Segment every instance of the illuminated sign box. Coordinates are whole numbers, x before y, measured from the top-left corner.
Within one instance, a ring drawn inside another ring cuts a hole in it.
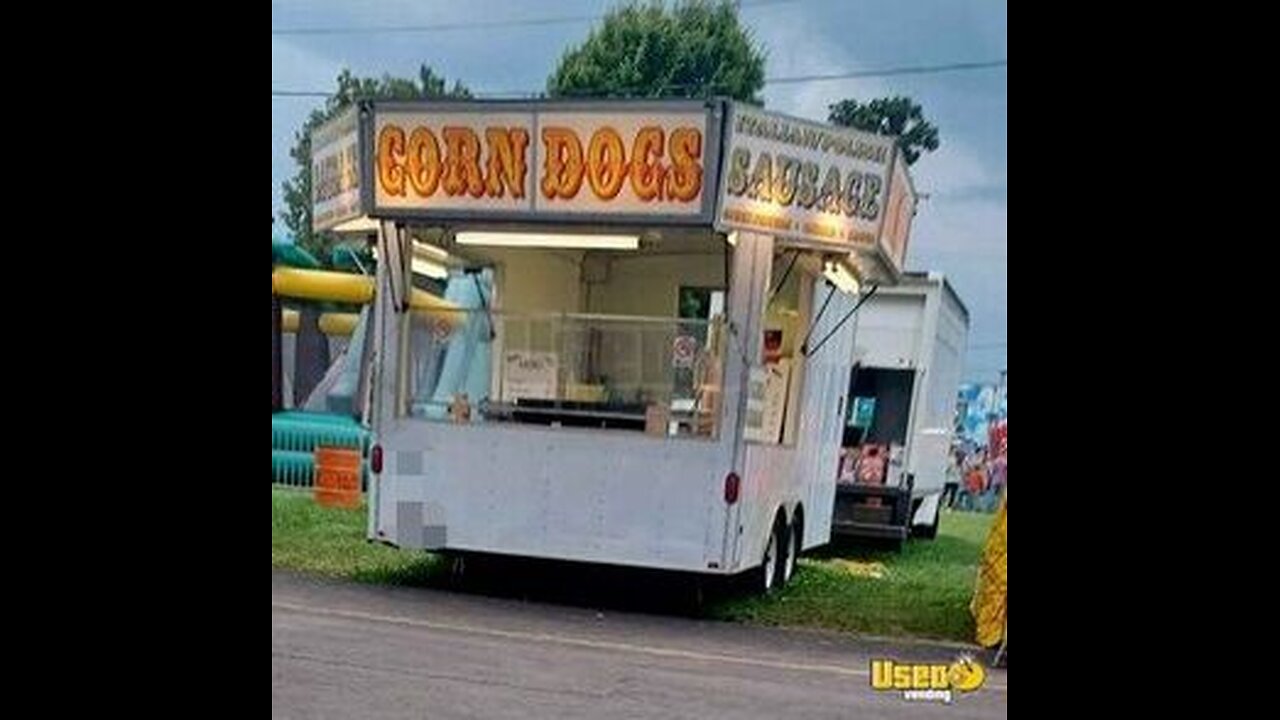
[[[739,230],[770,234],[794,244],[875,261],[895,274],[901,270],[915,199],[900,156],[891,137],[806,121],[734,103],[726,122],[725,143],[716,226],[724,231]],[[886,218],[892,213],[889,238],[883,237]]]
[[[386,218],[427,216],[440,219],[539,220],[586,221],[595,218],[626,221],[710,224],[719,164],[719,103],[681,101],[656,103],[374,103],[369,142],[371,153],[371,215]]]
[[[361,181],[362,172],[357,109],[353,107],[313,131],[310,138],[312,153],[312,231],[327,230],[363,214]]]

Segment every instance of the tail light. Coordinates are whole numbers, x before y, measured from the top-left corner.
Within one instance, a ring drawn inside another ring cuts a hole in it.
[[[372,472],[379,475],[382,471],[383,463],[383,452],[380,444],[375,444],[371,450],[370,463]]]
[[[730,505],[736,503],[739,498],[741,481],[739,476],[736,472],[731,472],[726,475],[724,483],[724,498],[726,503]]]

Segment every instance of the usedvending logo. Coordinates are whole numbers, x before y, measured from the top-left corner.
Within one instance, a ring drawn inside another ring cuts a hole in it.
[[[905,700],[932,701],[950,704],[953,700],[955,692],[966,693],[975,691],[984,684],[987,675],[983,666],[971,657],[966,655],[949,664],[901,663],[890,660],[873,660],[871,664],[871,684],[873,689],[881,691],[901,691]]]

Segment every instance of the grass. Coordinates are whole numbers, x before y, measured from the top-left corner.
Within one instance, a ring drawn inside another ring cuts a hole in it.
[[[440,570],[438,558],[433,555],[407,552],[365,540],[366,511],[319,507],[307,491],[272,489],[272,566],[354,581],[383,584],[421,585],[431,580]]]
[[[909,540],[901,553],[870,547],[829,548],[802,559],[793,581],[781,592],[765,597],[741,597],[728,599],[710,608],[710,615],[723,619],[777,625],[815,627],[890,636],[909,636],[951,640],[972,641],[974,628],[969,609],[981,549],[993,515],[966,513],[943,513],[937,538],[932,541]]]
[[[697,614],[727,620],[773,625],[814,627],[861,633],[968,641],[973,639],[973,624],[968,609],[981,548],[993,516],[969,513],[943,513],[938,536],[934,541],[909,541],[902,553],[871,546],[829,548],[802,558],[796,576],[785,590],[763,597],[745,596],[741,590],[712,593]],[[367,583],[439,587],[448,582],[443,562],[433,554],[400,550],[365,541],[366,511],[319,508],[307,492],[272,489],[272,566]],[[572,578],[592,580],[594,569],[561,571],[554,585],[577,584]],[[553,576],[518,572],[509,582],[524,586],[546,582]],[[571,595],[553,594],[551,601],[582,601]],[[638,580],[642,594],[649,579]],[[527,595],[525,586],[515,591]],[[599,602],[595,595],[586,602]]]

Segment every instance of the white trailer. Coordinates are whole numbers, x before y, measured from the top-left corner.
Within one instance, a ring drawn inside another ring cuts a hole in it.
[[[849,383],[850,409],[845,435],[845,458],[863,457],[867,452],[888,447],[889,462],[882,477],[867,483],[852,462],[843,463],[837,495],[833,534],[837,536],[890,538],[902,542],[910,534],[928,538],[935,537],[954,428],[955,408],[969,326],[969,313],[949,282],[939,273],[905,273],[898,285],[880,289],[859,311],[853,354],[854,366]]]
[[[537,253],[502,253],[488,313],[471,311],[468,323],[494,323],[492,343],[479,342],[470,352],[492,358],[487,397],[468,396],[469,418],[459,421],[432,401],[444,372],[430,363],[449,364],[451,349],[433,347],[430,332],[394,308],[388,278],[381,277],[377,303],[377,414],[374,426],[378,465],[370,506],[370,538],[409,548],[501,554],[722,574],[757,568],[765,588],[789,578],[798,552],[828,542],[843,409],[852,352],[852,323],[833,328],[855,299],[828,286],[817,264],[801,258],[787,284],[795,301],[790,332],[807,331],[812,307],[832,295],[828,310],[812,330],[816,339],[834,333],[819,353],[796,361],[778,389],[762,361],[767,299],[775,273],[775,245],[770,237],[743,233],[732,249],[721,236],[710,233],[696,244],[708,251],[700,268],[694,255],[612,258],[613,265],[648,264],[643,277],[612,277],[621,284],[652,282],[650,301],[675,307],[677,286],[717,280],[716,246],[731,266],[723,312],[701,322],[669,316],[592,313],[518,313],[505,306],[531,272],[547,272],[548,287],[557,287],[554,264],[537,271]],[[706,368],[700,392],[682,398],[674,362],[686,338],[694,339],[695,364]],[[651,397],[635,404],[617,388],[650,390]],[[593,287],[599,302],[611,304],[610,283]],[[798,349],[801,339],[793,336],[783,340]]]
[[[901,211],[908,188],[889,185],[898,157],[890,138],[799,121],[717,101],[609,103],[372,103],[361,110],[360,195],[365,213],[380,221],[371,363],[371,471],[368,537],[398,547],[533,557],[724,575],[754,571],[763,590],[789,580],[800,552],[829,542],[853,343],[857,280],[893,283],[905,246],[905,226],[889,243],[877,237],[888,206]],[[413,288],[419,273],[443,279],[447,289],[438,303]]]

